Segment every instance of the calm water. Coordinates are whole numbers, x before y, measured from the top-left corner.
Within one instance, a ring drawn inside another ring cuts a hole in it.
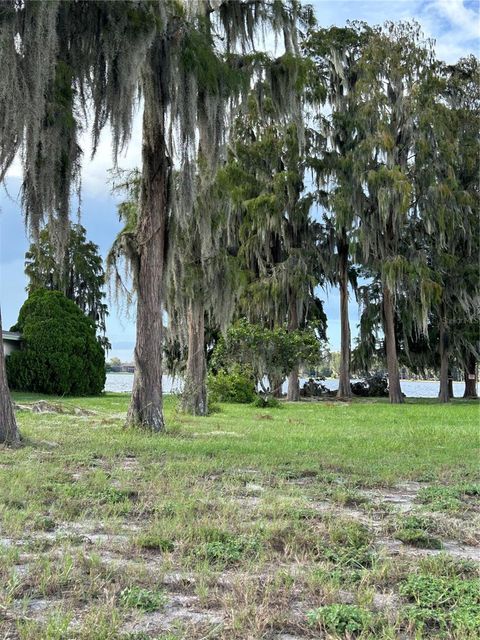
[[[438,393],[439,385],[438,381],[401,381],[402,391],[409,397],[437,397]],[[108,373],[106,379],[105,390],[116,392],[131,392],[133,381],[133,374],[124,373]],[[173,379],[169,376],[163,376],[163,389],[165,393],[177,393],[181,391],[182,383],[180,379]],[[464,390],[464,384],[460,382],[454,382],[454,395],[458,397],[462,397]],[[338,389],[338,380],[330,379],[322,383],[330,389]],[[283,389],[286,393],[286,382]]]

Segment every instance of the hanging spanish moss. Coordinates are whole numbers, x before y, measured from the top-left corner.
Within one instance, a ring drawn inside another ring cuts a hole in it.
[[[264,54],[245,55],[262,38],[258,28],[267,22],[286,37],[296,26],[298,8],[296,3],[261,2],[184,2],[182,11],[178,4],[163,3],[163,13],[143,69],[141,86],[144,103],[143,138],[143,176],[139,199],[137,225],[133,239],[128,225],[116,242],[109,264],[115,267],[118,289],[123,287],[118,264],[122,255],[130,261],[137,298],[137,370],[129,421],[160,429],[163,425],[159,387],[161,368],[152,364],[152,353],[156,354],[156,363],[160,362],[161,354],[156,345],[161,344],[161,323],[155,332],[151,331],[151,310],[145,318],[146,307],[164,309],[163,270],[167,265],[169,329],[170,337],[186,345],[194,328],[197,336],[204,333],[193,326],[193,317],[203,324],[206,314],[224,327],[231,317],[234,301],[233,271],[227,249],[229,232],[228,208],[215,185],[215,174],[226,155],[225,146],[233,115],[242,107],[252,86],[257,87],[256,98],[260,108],[276,109],[277,113],[285,114],[295,100],[297,71],[294,65],[282,73],[292,81],[279,83],[277,69],[285,65]],[[267,83],[275,87],[269,100],[263,100]],[[156,278],[156,286],[143,290],[149,278]],[[290,52],[295,38],[290,35],[284,49]],[[147,341],[141,326],[150,327]],[[148,375],[143,368],[148,360],[150,369]],[[131,256],[134,244],[138,254]],[[148,263],[155,263],[155,273]],[[142,293],[149,296],[148,305]]]

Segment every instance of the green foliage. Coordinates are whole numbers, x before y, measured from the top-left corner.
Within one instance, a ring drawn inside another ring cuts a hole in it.
[[[428,505],[431,510],[436,511],[457,511],[461,509],[463,505],[460,499],[461,491],[457,488],[449,486],[433,486],[423,488],[420,490],[417,497],[420,502]]]
[[[281,406],[279,401],[274,397],[266,396],[262,395],[258,395],[253,402],[253,406],[260,408],[278,408]]]
[[[417,630],[439,630],[445,632],[453,632],[459,637],[463,634],[471,634],[480,628],[480,594],[477,581],[455,577],[450,578],[426,575],[410,575],[404,583],[400,585],[400,594],[412,603],[404,608],[404,618]]]
[[[329,545],[323,548],[323,556],[338,567],[345,568],[352,570],[359,570],[371,567],[373,562],[374,555],[371,543],[371,537],[366,527],[361,524],[353,522],[342,522],[340,521],[333,524],[330,530],[330,541]]]
[[[55,291],[37,290],[31,294],[20,310],[18,321],[14,328],[23,334],[23,349],[12,353],[6,360],[9,385],[13,389],[60,395],[95,395],[102,391],[105,381],[105,361],[103,349],[97,341],[93,322],[82,313],[78,307],[59,292]]]
[[[142,534],[137,538],[136,543],[139,547],[148,550],[152,550],[166,552],[172,552],[174,549],[174,545],[173,541],[160,534],[153,532],[147,532]]]
[[[25,256],[25,272],[29,279],[27,290],[29,294],[39,289],[61,291],[81,309],[95,323],[101,344],[106,348],[110,346],[105,336],[105,321],[108,314],[104,291],[105,277],[102,261],[98,246],[86,239],[86,229],[78,223],[70,225],[63,263],[59,262],[55,236],[55,225],[49,224],[40,232],[38,242],[32,244]]]
[[[249,375],[241,370],[239,366],[234,365],[229,372],[221,370],[215,374],[211,373],[208,377],[208,387],[210,399],[215,402],[251,403],[255,398],[255,383],[252,375]]]
[[[225,97],[247,86],[248,80],[248,75],[242,72],[239,68],[229,64],[215,52],[213,40],[207,29],[203,29],[191,29],[186,33],[183,41],[180,60],[182,65],[186,71],[194,74],[200,90],[213,95],[217,95],[223,93]]]
[[[235,535],[224,531],[211,530],[206,532],[208,540],[194,551],[198,557],[206,560],[211,564],[224,567],[234,565],[244,559],[257,557],[260,547],[260,541],[258,536]]]
[[[405,544],[416,547],[426,549],[442,549],[443,546],[440,540],[430,535],[426,532],[420,529],[409,528],[405,528],[397,531],[395,535],[396,538]]]
[[[313,365],[319,361],[320,353],[320,346],[319,341],[314,331],[309,329],[293,331],[289,331],[282,327],[271,329],[255,324],[251,324],[247,320],[243,319],[233,324],[227,332],[225,336],[220,339],[215,349],[211,362],[212,369],[229,371],[232,366],[248,367],[258,384],[263,387],[264,378],[282,380],[297,365],[307,363]]]
[[[348,633],[349,637],[354,636],[372,628],[372,615],[368,610],[354,605],[340,604],[333,604],[318,608],[308,612],[307,617],[309,624],[313,626],[319,625],[329,632],[343,635]]]
[[[161,590],[154,591],[134,585],[123,589],[120,594],[120,601],[123,606],[127,608],[135,608],[147,613],[155,611],[161,608],[166,604],[167,598],[165,592]]]
[[[404,530],[400,530],[396,533],[395,537],[405,544],[424,549],[434,549],[439,550],[443,548],[442,541],[421,530],[409,529]]]

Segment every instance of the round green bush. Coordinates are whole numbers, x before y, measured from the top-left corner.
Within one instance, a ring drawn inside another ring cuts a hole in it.
[[[57,291],[37,290],[29,296],[20,311],[17,324],[11,329],[22,332],[23,342],[22,349],[9,355],[6,360],[8,381],[11,389],[58,395],[94,395],[102,392],[105,381],[105,354],[96,337],[95,325],[73,302]]]
[[[208,378],[208,390],[211,401],[216,402],[251,403],[255,398],[255,384],[252,376],[244,373],[240,371],[240,367],[232,367],[231,372],[219,371],[215,375],[210,374]]]

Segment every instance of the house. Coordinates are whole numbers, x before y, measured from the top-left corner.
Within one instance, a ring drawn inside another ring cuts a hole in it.
[[[6,356],[10,355],[13,351],[21,349],[21,344],[22,338],[21,334],[17,332],[6,331],[2,330],[2,338],[4,355]]]

